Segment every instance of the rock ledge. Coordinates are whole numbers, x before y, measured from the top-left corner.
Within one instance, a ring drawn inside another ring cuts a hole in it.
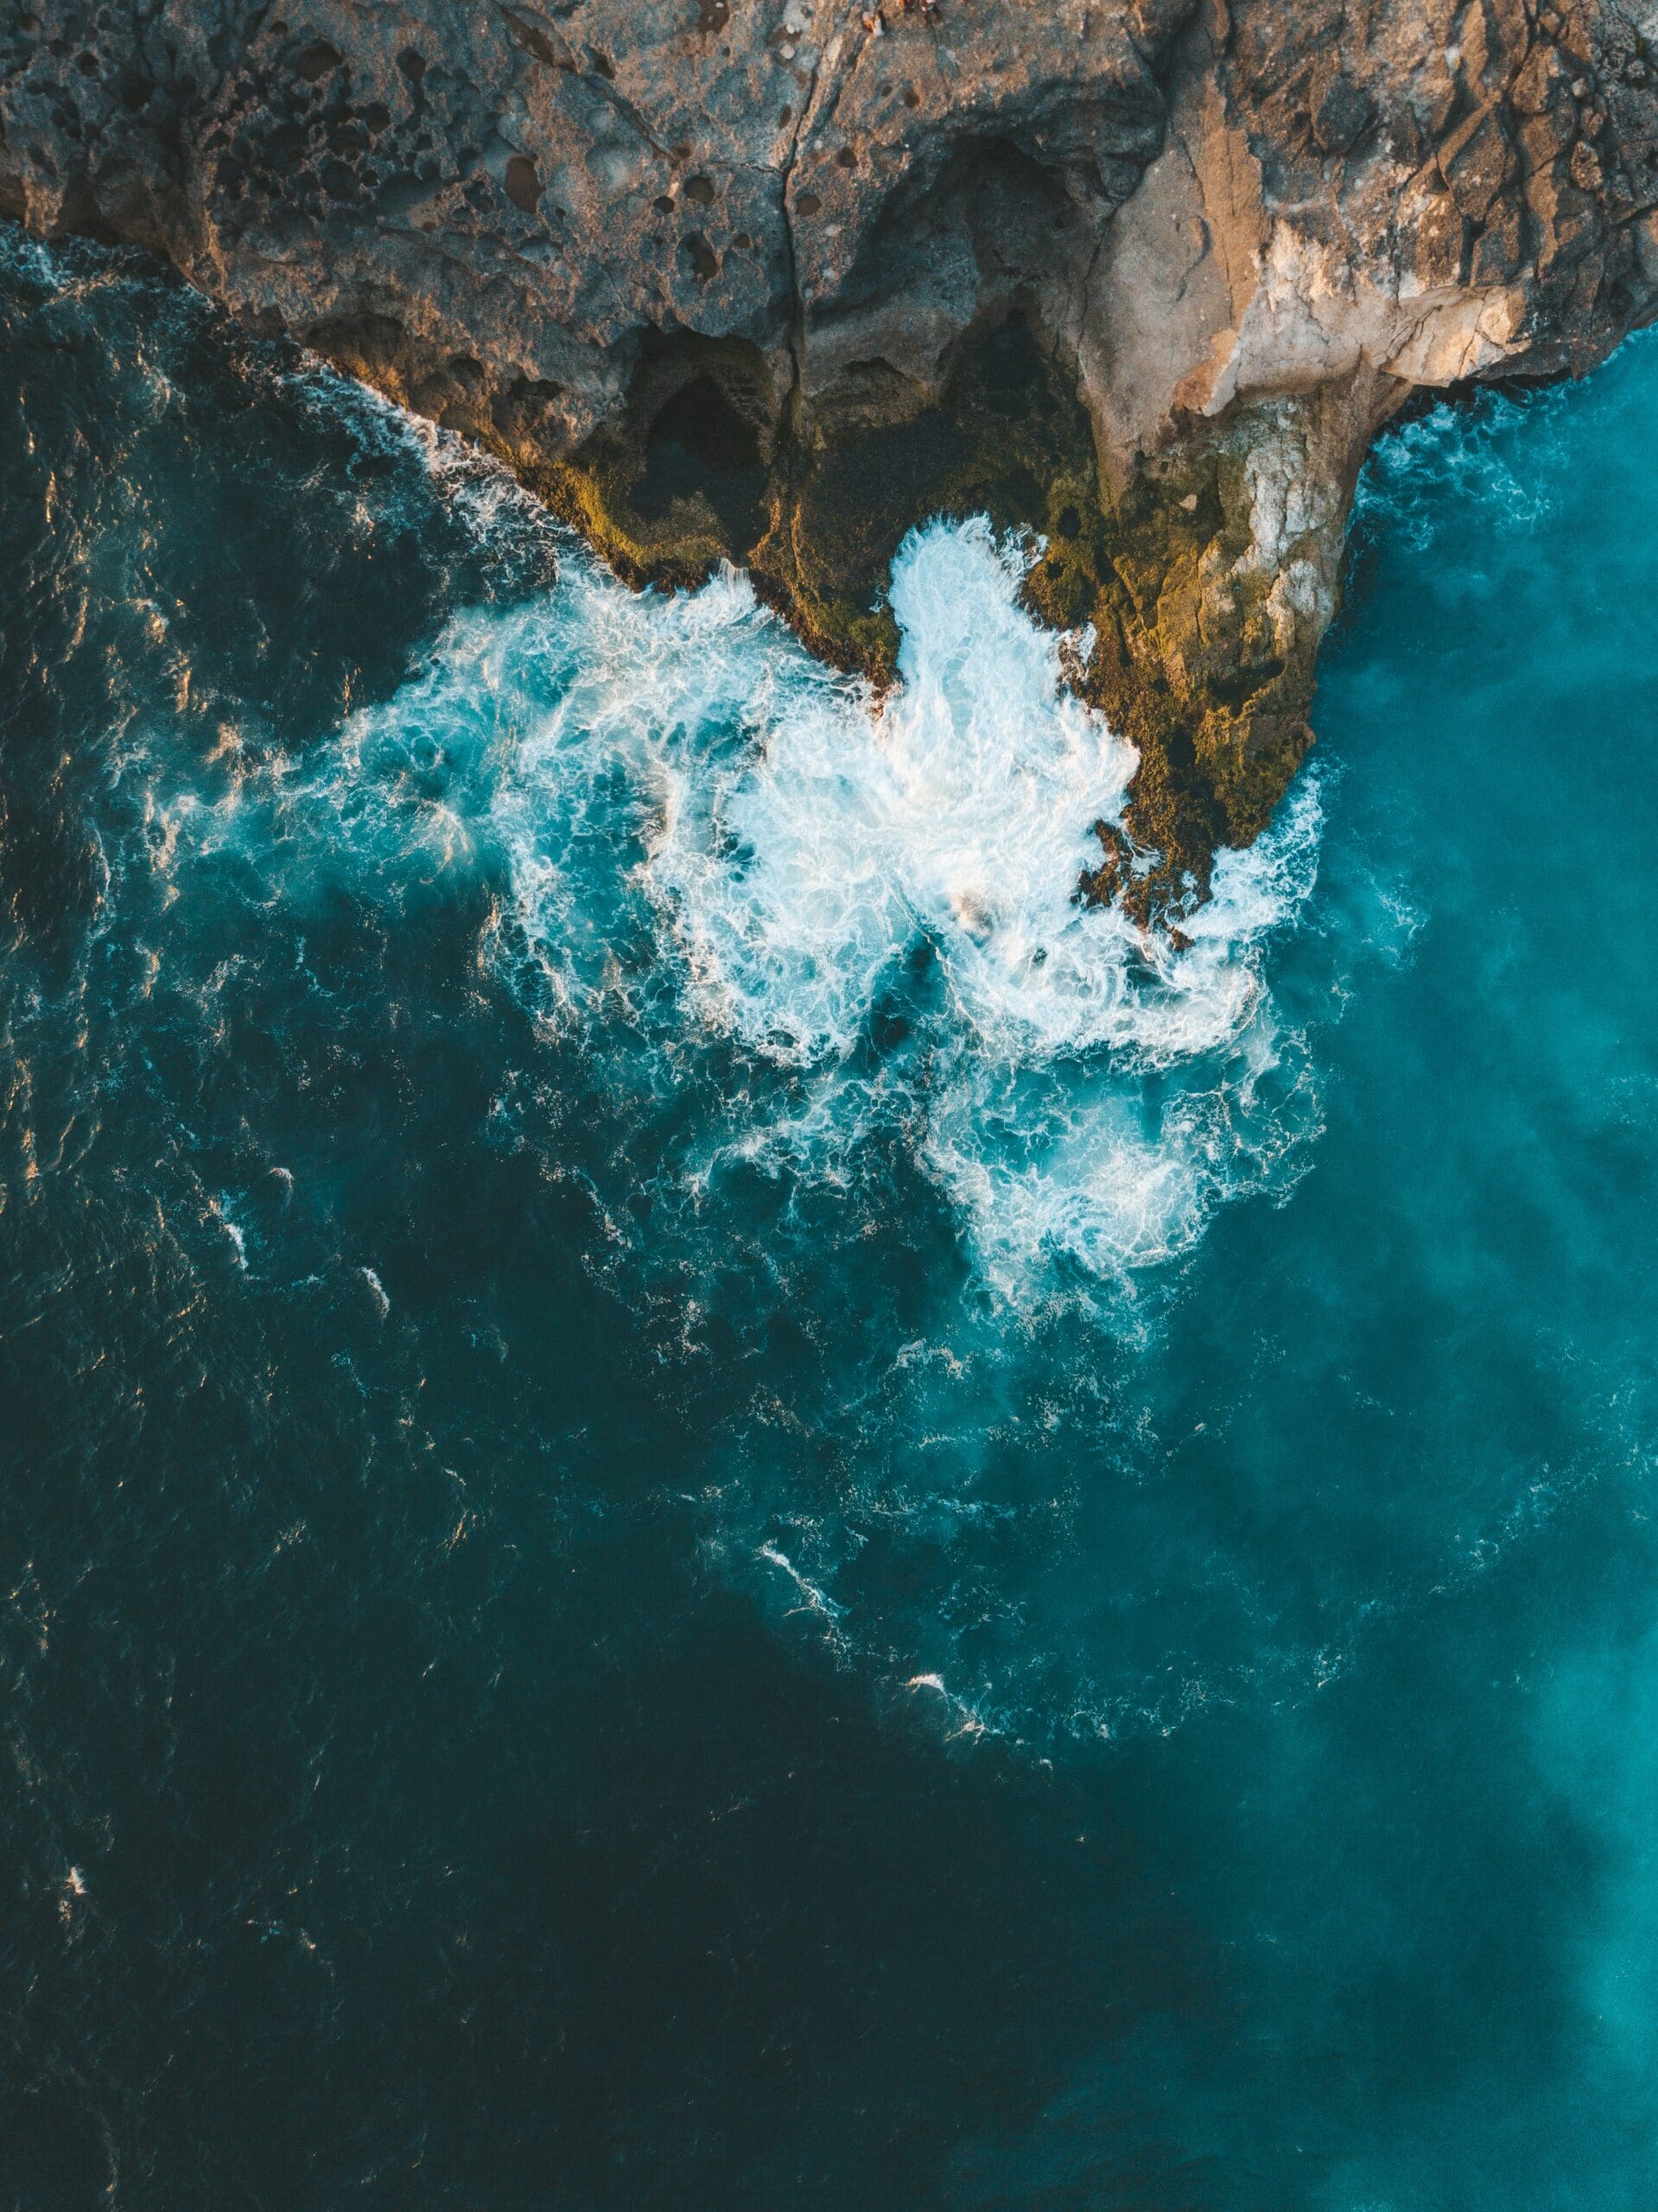
[[[1317,647],[1336,607],[1351,489],[1369,441],[1411,395],[1485,379],[1580,373],[1658,308],[1658,6],[1521,0],[518,0],[287,3],[35,0],[0,24],[0,211],[46,234],[83,229],[149,245],[260,332],[283,332],[505,457],[634,582],[691,582],[729,556],[826,656],[885,677],[896,641],[880,594],[903,532],[928,515],[981,511],[1046,541],[1026,588],[1045,619],[1096,636],[1080,684],[1140,746],[1141,767],[1088,891],[1171,924],[1205,890],[1214,849],[1257,836],[1306,750]]]

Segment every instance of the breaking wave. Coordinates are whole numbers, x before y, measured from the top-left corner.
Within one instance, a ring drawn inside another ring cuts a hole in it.
[[[556,591],[511,608],[467,613],[448,626],[419,679],[352,722],[326,776],[334,804],[360,807],[364,769],[440,866],[471,865],[484,842],[504,855],[509,897],[492,927],[488,957],[543,1024],[631,1057],[647,1091],[675,1058],[718,1043],[728,1060],[716,1111],[686,1147],[698,1191],[735,1161],[814,1178],[834,1174],[874,1130],[900,1128],[919,1167],[955,1208],[982,1280],[1017,1305],[1076,1282],[1128,1287],[1138,1271],[1189,1249],[1217,1204],[1247,1192],[1286,1188],[1318,1125],[1317,1087],[1302,1039],[1280,1021],[1262,972],[1265,947],[1309,894],[1321,822],[1317,784],[1304,781],[1275,830],[1250,852],[1224,855],[1184,950],[1077,896],[1097,821],[1119,816],[1134,754],[1063,682],[1059,639],[1037,627],[1017,602],[1025,556],[980,520],[914,532],[895,563],[891,601],[903,635],[899,683],[886,699],[816,664],[730,570],[693,595],[634,596],[572,549]]]

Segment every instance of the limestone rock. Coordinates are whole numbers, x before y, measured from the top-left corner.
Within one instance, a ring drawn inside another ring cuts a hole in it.
[[[977,503],[1046,538],[1028,589],[1043,613],[1099,634],[1086,683],[1140,745],[1141,774],[1094,888],[1172,914],[1204,888],[1213,847],[1256,835],[1305,750],[1317,646],[1337,602],[1344,525],[1359,462],[1378,429],[1417,388],[1586,370],[1658,302],[1658,9],[1642,0],[33,0],[0,14],[0,209],[43,233],[86,228],[150,246],[260,332],[288,334],[504,454],[637,580],[686,581],[736,556],[821,650],[884,673],[893,642],[879,589],[899,535],[915,519]]]

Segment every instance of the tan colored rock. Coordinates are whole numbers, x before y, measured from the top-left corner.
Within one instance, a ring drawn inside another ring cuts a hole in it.
[[[823,648],[880,668],[883,619],[867,602],[894,518],[860,524],[872,492],[947,504],[978,479],[954,461],[969,416],[986,437],[995,395],[957,406],[969,355],[1011,316],[1026,324],[1087,407],[1099,479],[1058,500],[1082,549],[1032,588],[1109,627],[1110,703],[1138,719],[1147,800],[1128,832],[1162,851],[1164,890],[1203,877],[1204,840],[1254,835],[1305,748],[1317,644],[1337,603],[1343,535],[1356,469],[1378,427],[1418,388],[1588,368],[1658,302],[1658,10],[1647,0],[410,0],[366,8],[344,0],[32,0],[0,17],[0,208],[44,233],[90,226],[149,245],[259,330],[289,332],[422,410],[488,442],[564,503],[630,575],[683,578],[731,551]],[[653,519],[638,504],[653,440],[703,412],[715,482]],[[1054,485],[1006,468],[1009,517],[1047,528]]]

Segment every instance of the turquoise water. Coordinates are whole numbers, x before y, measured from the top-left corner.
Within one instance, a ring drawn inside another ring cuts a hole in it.
[[[487,467],[299,360],[246,344],[137,261],[10,242],[4,263],[0,810],[0,1560],[6,1696],[3,2171],[17,2205],[1104,2207],[1209,2212],[1643,2208],[1658,2190],[1657,1560],[1652,1522],[1658,1029],[1648,973],[1655,834],[1658,349],[1637,340],[1590,384],[1438,413],[1387,441],[1363,485],[1348,608],[1327,650],[1312,769],[1177,956],[1071,899],[1094,820],[1133,766],[1015,607],[1019,554],[977,530],[924,530],[894,572],[906,683],[885,709],[811,664],[734,576],[678,602],[631,597]]]

